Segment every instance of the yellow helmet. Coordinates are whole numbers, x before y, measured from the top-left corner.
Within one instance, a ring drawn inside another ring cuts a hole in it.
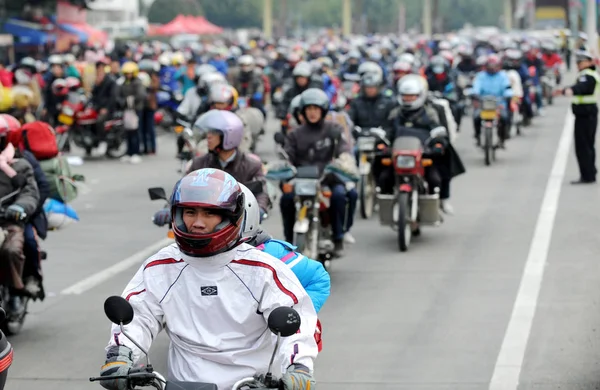
[[[135,62],[130,61],[124,63],[121,68],[121,72],[124,74],[133,74],[134,77],[138,75],[139,71],[139,67],[138,66]]]
[[[179,52],[178,52],[174,54],[173,55],[171,59],[172,65],[181,65],[185,63],[185,58],[183,54]]]
[[[237,90],[237,89],[232,86],[231,85],[231,89],[233,97],[233,107],[237,107],[238,102],[239,94]]]

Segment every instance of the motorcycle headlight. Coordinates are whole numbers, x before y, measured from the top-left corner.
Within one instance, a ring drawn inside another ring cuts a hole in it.
[[[318,181],[313,179],[296,179],[294,185],[295,194],[298,196],[316,196],[318,191]]]
[[[64,114],[71,117],[74,116],[74,110],[70,107],[65,106],[64,108],[63,106],[62,113]]]
[[[376,140],[375,137],[359,137],[357,140],[357,147],[359,151],[373,151],[375,148],[375,144]]]
[[[409,169],[414,168],[416,164],[416,160],[414,156],[405,156],[401,155],[396,157],[396,167],[402,169]]]

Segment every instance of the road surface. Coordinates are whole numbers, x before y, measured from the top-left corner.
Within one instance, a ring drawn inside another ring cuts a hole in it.
[[[598,297],[600,290],[598,267],[599,186],[572,186],[567,183],[579,175],[568,136],[560,139],[567,121],[568,102],[562,98],[521,137],[510,141],[494,166],[484,167],[482,153],[473,146],[471,125],[466,122],[456,144],[468,172],[452,182],[452,202],[456,212],[440,228],[425,228],[406,253],[398,253],[395,232],[380,226],[376,218],[363,222],[358,215],[353,232],[357,242],[345,258],[331,265],[332,294],[320,315],[324,328],[324,349],[317,362],[316,373],[320,389],[332,390],[377,389],[466,390],[495,388],[518,389],[596,389],[599,385]],[[112,161],[89,161],[76,170],[88,177],[87,190],[73,203],[82,218],[79,224],[51,234],[44,246],[50,255],[44,266],[48,299],[32,306],[24,331],[11,339],[15,349],[15,361],[10,370],[8,390],[78,390],[97,387],[86,379],[99,373],[109,335],[109,323],[103,313],[103,301],[109,295],[120,294],[148,247],[164,239],[167,231],[151,225],[151,215],[163,204],[148,200],[147,187],[163,186],[169,191],[178,177],[173,140],[168,135],[160,138],[158,154],[135,166]],[[167,339],[163,334],[152,348],[153,363],[159,371],[166,371]],[[281,237],[281,222],[276,209],[264,226],[272,233]],[[259,152],[272,156],[270,136],[260,146]],[[120,269],[109,268],[129,258]],[[560,142],[561,150],[553,167]],[[80,282],[95,275],[89,282]]]

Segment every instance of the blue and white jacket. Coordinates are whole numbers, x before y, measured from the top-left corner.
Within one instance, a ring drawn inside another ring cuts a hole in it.
[[[314,304],[315,310],[318,313],[330,294],[330,276],[321,263],[315,260],[310,259],[295,251],[297,247],[285,241],[274,239],[266,233],[260,233],[250,244],[254,246],[258,249],[271,255],[279,259],[289,266],[295,274],[308,294]]]

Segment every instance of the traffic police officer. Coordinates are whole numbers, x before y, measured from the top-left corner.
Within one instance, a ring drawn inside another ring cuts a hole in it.
[[[571,184],[578,184],[595,183],[597,171],[595,164],[595,139],[598,120],[598,112],[597,101],[600,94],[600,76],[596,70],[593,57],[590,52],[581,50],[576,52],[576,58],[577,66],[579,71],[577,81],[575,85],[563,89],[562,94],[573,97],[572,104],[572,108],[575,119],[574,127],[575,149],[577,159],[580,171],[580,176],[579,180],[572,181]]]

